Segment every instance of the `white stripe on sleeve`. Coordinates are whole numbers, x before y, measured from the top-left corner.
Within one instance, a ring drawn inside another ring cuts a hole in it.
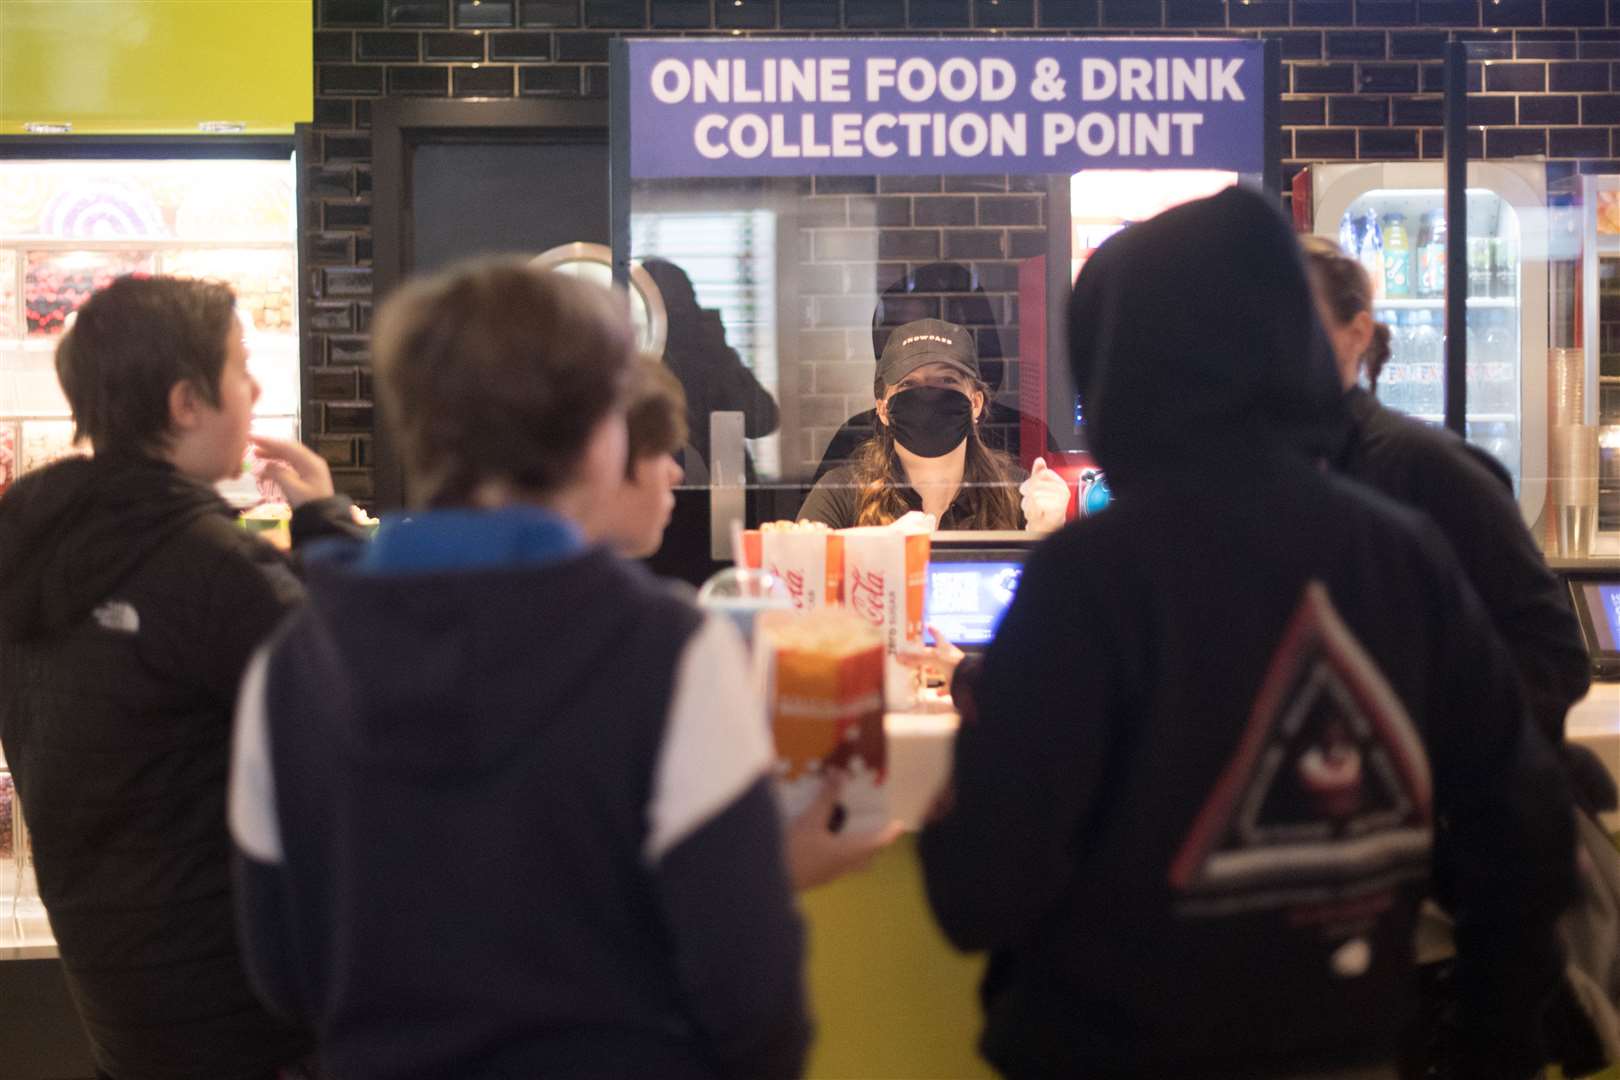
[[[686,644],[677,666],[669,716],[655,769],[649,813],[650,830],[643,854],[652,864],[736,800],[769,769],[774,753],[761,702],[751,679],[749,659],[736,628],[726,619],[710,616]]]
[[[284,860],[276,808],[276,798],[271,768],[266,709],[266,692],[268,653],[261,648],[252,658],[244,675],[237,701],[228,798],[228,825],[235,842],[243,853],[262,863],[279,864]]]

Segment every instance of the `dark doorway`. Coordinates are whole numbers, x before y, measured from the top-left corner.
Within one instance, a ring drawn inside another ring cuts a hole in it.
[[[375,103],[372,114],[373,156],[374,289],[378,304],[407,276],[482,254],[511,253],[535,255],[561,244],[575,241],[610,242],[607,104],[601,101],[539,102],[462,102],[388,99]],[[384,509],[395,508],[405,503],[404,477],[385,422],[378,421],[373,441],[377,503]]]
[[[610,237],[607,191],[608,151],[606,143],[552,141],[540,143],[463,141],[418,144],[412,158],[412,231],[411,272],[434,271],[468,256],[497,253],[535,254],[575,240],[608,244]]]

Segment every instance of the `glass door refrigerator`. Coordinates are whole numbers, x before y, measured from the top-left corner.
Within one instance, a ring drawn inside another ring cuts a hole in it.
[[[1467,296],[1467,439],[1496,457],[1510,473],[1525,522],[1534,527],[1542,517],[1547,496],[1547,365],[1549,334],[1545,167],[1539,163],[1469,163],[1467,183],[1467,281],[1447,282],[1444,166],[1434,163],[1363,163],[1309,167],[1294,178],[1294,215],[1302,230],[1334,239],[1366,267],[1374,285],[1375,317],[1390,326],[1392,354],[1378,381],[1377,397],[1387,406],[1437,425],[1443,423],[1445,334],[1443,311],[1447,287],[1463,287]]]

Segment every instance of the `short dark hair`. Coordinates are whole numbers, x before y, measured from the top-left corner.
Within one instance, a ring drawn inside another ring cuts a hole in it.
[[[634,366],[626,416],[628,439],[627,476],[632,476],[637,460],[677,452],[685,443],[689,435],[686,414],[687,405],[683,387],[670,370],[660,361],[643,358]]]
[[[169,392],[177,382],[190,381],[210,404],[218,404],[221,377],[236,299],[230,287],[220,282],[164,277],[125,276],[95,293],[77,310],[73,325],[57,344],[55,370],[73,415],[75,441],[87,438],[97,452],[149,452],[167,445],[170,434]]]
[[[499,480],[536,495],[550,492],[566,484],[599,421],[622,406],[628,372],[635,353],[635,336],[625,302],[609,290],[563,274],[534,270],[520,259],[489,258],[466,262],[405,286],[385,303],[378,315],[374,341],[374,363],[384,422],[396,436],[413,505],[464,506],[483,482]]]

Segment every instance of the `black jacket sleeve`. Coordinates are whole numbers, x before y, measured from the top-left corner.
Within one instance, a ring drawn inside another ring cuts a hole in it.
[[[1431,604],[1441,628],[1431,670],[1443,675],[1433,680],[1426,743],[1433,773],[1436,820],[1436,872],[1439,894],[1456,919],[1458,985],[1467,1052],[1477,1057],[1461,1074],[1480,1077],[1528,1077],[1547,1059],[1540,1040],[1539,1016],[1555,992],[1562,969],[1553,924],[1574,896],[1572,808],[1566,783],[1551,743],[1527,715],[1511,663],[1483,608],[1462,576],[1449,569],[1450,551],[1431,527],[1424,534],[1433,559]]]
[[[235,848],[233,860],[233,880],[237,913],[237,926],[244,963],[257,995],[265,1004],[282,1017],[306,1022],[311,1019],[300,991],[294,967],[298,953],[290,939],[291,918],[284,899],[284,874],[281,867],[253,859]]]
[[[198,613],[204,622],[190,635],[197,667],[210,692],[224,702],[235,702],[241,678],[253,653],[304,598],[303,587],[285,556],[264,542],[243,534],[239,548],[220,552],[210,565],[200,568],[203,603]]]
[[[677,971],[696,1024],[705,1037],[719,1075],[744,1080],[796,1077],[801,1071],[809,1040],[802,971],[802,931],[794,911],[781,847],[780,826],[768,780],[762,778],[664,855],[656,867],[657,890],[673,943]],[[736,873],[741,864],[750,867],[745,875]]]
[[[1075,871],[1069,844],[1096,800],[1110,738],[1106,641],[1095,620],[1074,619],[1073,610],[1095,610],[1078,594],[1082,585],[1037,549],[978,673],[965,670],[952,687],[971,687],[977,717],[964,716],[955,744],[949,810],[924,830],[919,841],[928,899],[937,920],[951,942],[963,950],[993,948],[1019,938],[1064,893]],[[1073,713],[1073,700],[1099,703],[1072,723],[1050,724],[1054,711]],[[1048,700],[1055,687],[1062,687],[1063,702]]]
[[[303,601],[304,592],[295,563],[265,543],[243,534],[234,545],[217,550],[207,565],[199,568],[204,599],[200,614],[205,622],[189,637],[199,651],[200,668],[211,691],[228,701],[234,701],[239,680],[254,650],[266,640],[286,615]],[[290,528],[295,548],[313,541],[363,542],[366,533],[352,520],[350,499],[341,495],[308,501],[293,512]]]
[[[1589,662],[1577,621],[1557,576],[1549,570],[1533,536],[1523,523],[1509,477],[1494,458],[1447,433],[1437,433],[1383,408],[1352,390],[1351,407],[1359,428],[1343,463],[1348,473],[1390,496],[1428,514],[1445,537],[1508,650],[1522,682],[1531,717],[1553,742],[1562,742],[1565,713],[1588,691],[1590,676]]]
[[[368,538],[366,532],[352,517],[353,503],[347,496],[335,495],[308,501],[294,510],[289,525],[290,536],[295,549],[311,541],[336,538],[362,541]]]
[[[1445,474],[1434,468],[1416,470],[1414,504],[1428,512],[1452,545],[1465,572],[1506,646],[1522,682],[1529,714],[1551,741],[1562,742],[1566,711],[1586,694],[1590,681],[1590,664],[1579,626],[1558,577],[1547,566],[1535,541],[1523,523],[1511,490],[1476,459],[1471,448],[1458,447],[1458,459]]]

